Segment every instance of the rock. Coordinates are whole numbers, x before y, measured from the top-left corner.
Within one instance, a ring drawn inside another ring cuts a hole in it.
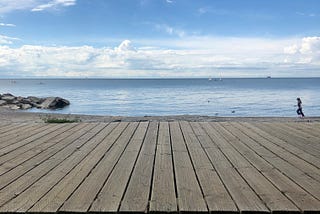
[[[20,109],[20,106],[16,105],[13,105],[9,107],[11,108],[9,109],[16,110]]]
[[[13,110],[17,110],[21,108],[19,107],[21,106],[15,105],[10,104],[12,105],[7,105],[9,109]]]
[[[44,102],[45,99],[36,97],[34,96],[29,96],[25,99],[28,101],[32,103],[41,104],[43,102]]]
[[[24,110],[32,108],[32,105],[28,104],[21,104],[21,107],[19,107],[23,110]]]
[[[2,94],[2,96],[15,96],[9,93],[4,93],[6,94]]]
[[[23,109],[23,110],[32,108],[33,107],[45,109],[55,109],[62,108],[70,104],[70,102],[69,101],[59,97],[55,97],[39,98],[34,96],[30,96],[26,98],[21,96],[17,97],[13,96],[12,94],[6,93],[7,94],[0,95],[0,106],[11,109],[15,110],[19,109]]]
[[[0,98],[8,103],[12,103],[16,98],[16,97],[8,95],[5,95]]]
[[[5,105],[8,103],[4,100],[0,100],[0,106]]]
[[[70,104],[70,102],[69,101],[59,97],[47,97],[49,98],[45,98],[45,100],[40,104],[42,105],[40,105],[42,109],[55,109],[62,108]]]
[[[20,103],[25,104],[29,104],[33,106],[33,104],[36,104],[32,102],[30,102],[32,101],[27,98],[22,98],[20,101]]]
[[[11,103],[11,104],[15,104],[16,105],[20,104],[20,102],[18,100],[14,99]]]

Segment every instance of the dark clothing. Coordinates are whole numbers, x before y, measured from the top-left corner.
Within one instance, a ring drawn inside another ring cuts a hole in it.
[[[304,113],[302,111],[302,103],[300,99],[298,98],[297,100],[298,104],[297,102],[298,109],[297,110],[297,114],[302,116],[303,117],[304,117]]]
[[[297,110],[297,114],[302,116],[303,117],[304,117],[304,113],[302,112],[302,108],[298,108]]]

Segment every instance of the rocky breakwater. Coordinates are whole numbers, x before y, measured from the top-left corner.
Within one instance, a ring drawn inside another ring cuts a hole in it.
[[[19,96],[17,97],[11,94],[7,93],[8,94],[0,94],[0,107],[9,108],[7,109],[17,110],[19,109],[24,110],[32,108],[49,109],[59,109],[64,107],[70,104],[71,103],[67,100],[59,97],[51,97],[41,98],[33,96],[23,97]]]

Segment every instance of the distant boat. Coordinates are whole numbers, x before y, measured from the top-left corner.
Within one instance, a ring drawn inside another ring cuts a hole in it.
[[[222,81],[222,80],[221,76],[220,78],[216,78],[212,79],[210,76],[208,79],[208,81],[213,81],[211,80],[218,81]]]
[[[271,76],[267,76],[268,79],[272,77]]]

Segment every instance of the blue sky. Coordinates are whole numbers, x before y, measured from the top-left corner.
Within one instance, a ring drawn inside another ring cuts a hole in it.
[[[320,76],[320,1],[316,0],[200,0],[0,0],[0,77],[196,77],[219,76],[233,77],[296,76]]]

